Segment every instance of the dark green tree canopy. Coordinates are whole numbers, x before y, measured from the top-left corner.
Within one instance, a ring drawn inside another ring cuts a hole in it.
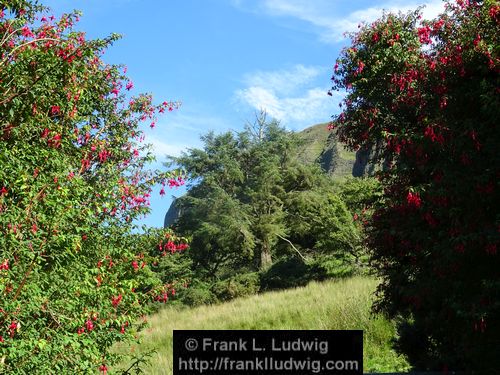
[[[218,135],[210,133],[202,137],[204,149],[192,149],[180,156],[172,159],[170,165],[181,166],[192,179],[188,194],[178,200],[183,213],[175,227],[183,235],[192,237],[191,252],[195,265],[201,266],[212,277],[224,277],[224,273],[267,269],[279,256],[292,256],[305,257],[309,254],[322,253],[337,254],[347,262],[353,261],[352,255],[360,244],[359,228],[354,225],[352,215],[338,196],[334,192],[334,183],[321,170],[319,165],[304,165],[298,158],[301,142],[295,133],[287,131],[275,121],[267,121],[260,116],[254,124],[248,124],[243,131],[236,133],[229,132]]]

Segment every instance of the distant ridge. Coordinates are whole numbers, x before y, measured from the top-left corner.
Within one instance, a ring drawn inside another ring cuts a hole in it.
[[[328,123],[322,123],[307,128],[297,133],[304,143],[299,152],[298,158],[305,163],[318,163],[325,172],[335,177],[343,177],[353,175],[353,170],[356,159],[356,153],[348,150],[341,144],[338,141],[334,132],[328,130]]]

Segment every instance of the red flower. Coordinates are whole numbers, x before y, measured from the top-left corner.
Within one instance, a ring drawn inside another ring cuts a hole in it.
[[[424,26],[426,27],[418,28],[417,32],[418,30],[419,41],[424,44],[428,44],[432,42],[430,38],[430,32],[431,30],[429,26]]]
[[[4,259],[4,260],[0,265],[0,270],[8,270],[9,268],[9,261],[8,259]]]
[[[133,270],[138,270],[139,266],[137,261],[135,260],[133,261],[132,262],[132,267],[135,269]]]
[[[103,364],[99,367],[99,371],[104,375],[106,375],[108,370],[108,369],[105,364]]]
[[[90,319],[88,320],[87,320],[85,324],[88,331],[92,331],[94,327],[93,323]]]
[[[495,255],[497,252],[497,245],[495,244],[489,244],[486,246],[486,250],[487,254],[491,255]]]
[[[51,109],[51,111],[52,115],[56,115],[60,113],[60,107],[55,105],[56,106],[52,106]]]
[[[5,195],[8,191],[8,190],[4,185],[0,190],[0,196],[3,195]]]
[[[421,199],[418,193],[416,193],[408,192],[407,199],[406,197],[408,205],[413,207],[418,208],[421,206]]]
[[[491,18],[496,19],[497,17],[500,13],[500,5],[493,5],[489,10],[489,14]]]
[[[20,324],[18,322],[14,321],[12,321],[9,327],[10,333],[10,337],[13,337],[15,334],[16,330],[19,330],[20,328]]]
[[[116,297],[112,297],[112,305],[115,307],[117,307],[120,303],[122,299],[122,295],[120,294]]]
[[[434,217],[430,212],[426,212],[423,216],[424,220],[428,223],[429,226],[433,227],[437,226],[438,222],[437,221]]]

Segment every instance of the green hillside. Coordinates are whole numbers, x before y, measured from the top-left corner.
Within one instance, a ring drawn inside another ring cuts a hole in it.
[[[276,292],[271,292],[238,299],[222,304],[201,306],[196,308],[184,308],[173,306],[167,306],[149,319],[150,327],[141,334],[143,341],[139,347],[118,347],[117,350],[124,352],[142,353],[152,350],[157,350],[151,359],[152,365],[146,370],[147,374],[172,374],[172,332],[176,329],[198,329],[213,330],[233,329],[256,330],[278,329],[282,330],[299,329],[337,330],[360,329],[364,330],[364,372],[378,371],[376,372],[402,371],[408,368],[406,361],[390,348],[390,342],[395,334],[394,325],[380,315],[373,315],[370,310],[377,280],[365,277],[354,277],[347,279],[320,283],[314,282],[305,287]]]
[[[306,163],[319,162],[324,170],[336,177],[341,177],[351,175],[354,163],[356,159],[355,152],[347,151],[342,144],[337,141],[335,134],[327,129],[328,123],[322,123],[307,128],[298,133],[304,143],[299,154],[299,159]]]

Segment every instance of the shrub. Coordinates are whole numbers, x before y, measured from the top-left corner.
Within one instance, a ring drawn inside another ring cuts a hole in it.
[[[85,40],[85,34],[73,29],[79,14],[67,14],[56,20],[44,13],[36,1],[15,0],[0,2],[0,152],[0,373],[84,373],[103,371],[116,359],[109,351],[114,342],[133,339],[141,325],[134,322],[148,311],[153,300],[165,301],[172,293],[171,287],[161,282],[150,266],[162,253],[148,253],[149,244],[144,237],[135,235],[133,220],[146,213],[152,185],[156,181],[166,183],[173,175],[149,173],[143,168],[152,160],[147,147],[139,142],[142,136],[139,125],[146,120],[153,126],[157,114],[176,107],[175,102],[154,105],[149,95],[129,96],[123,93],[133,87],[120,66],[105,65],[100,56],[118,37],[114,35],[104,40]],[[175,251],[185,248],[172,234],[164,231],[150,234],[152,240]]]
[[[260,289],[260,280],[259,273],[255,272],[250,273],[246,273],[234,276],[217,282],[213,285],[212,290],[219,300],[226,301],[236,298],[252,295],[258,293]]]
[[[189,284],[187,288],[180,293],[179,292],[179,297],[180,301],[186,305],[194,307],[197,306],[215,303],[217,300],[216,296],[212,293],[210,284],[196,279],[194,279],[191,284]]]
[[[261,289],[265,290],[284,289],[297,287],[306,285],[311,279],[309,266],[301,259],[296,257],[281,258],[273,264],[269,269],[261,273]]]
[[[425,369],[465,369],[491,373],[498,371],[500,346],[500,284],[499,280],[500,258],[498,250],[500,239],[499,141],[500,95],[498,36],[500,32],[500,7],[497,1],[465,1],[447,2],[447,12],[432,21],[421,21],[419,11],[405,15],[387,14],[373,24],[363,26],[352,38],[352,45],[343,51],[335,66],[334,89],[347,89],[342,112],[332,124],[342,140],[353,149],[375,149],[376,162],[384,162],[387,170],[378,174],[384,193],[368,225],[373,264],[382,278],[376,308],[401,321],[398,347],[407,354],[415,367]]]

